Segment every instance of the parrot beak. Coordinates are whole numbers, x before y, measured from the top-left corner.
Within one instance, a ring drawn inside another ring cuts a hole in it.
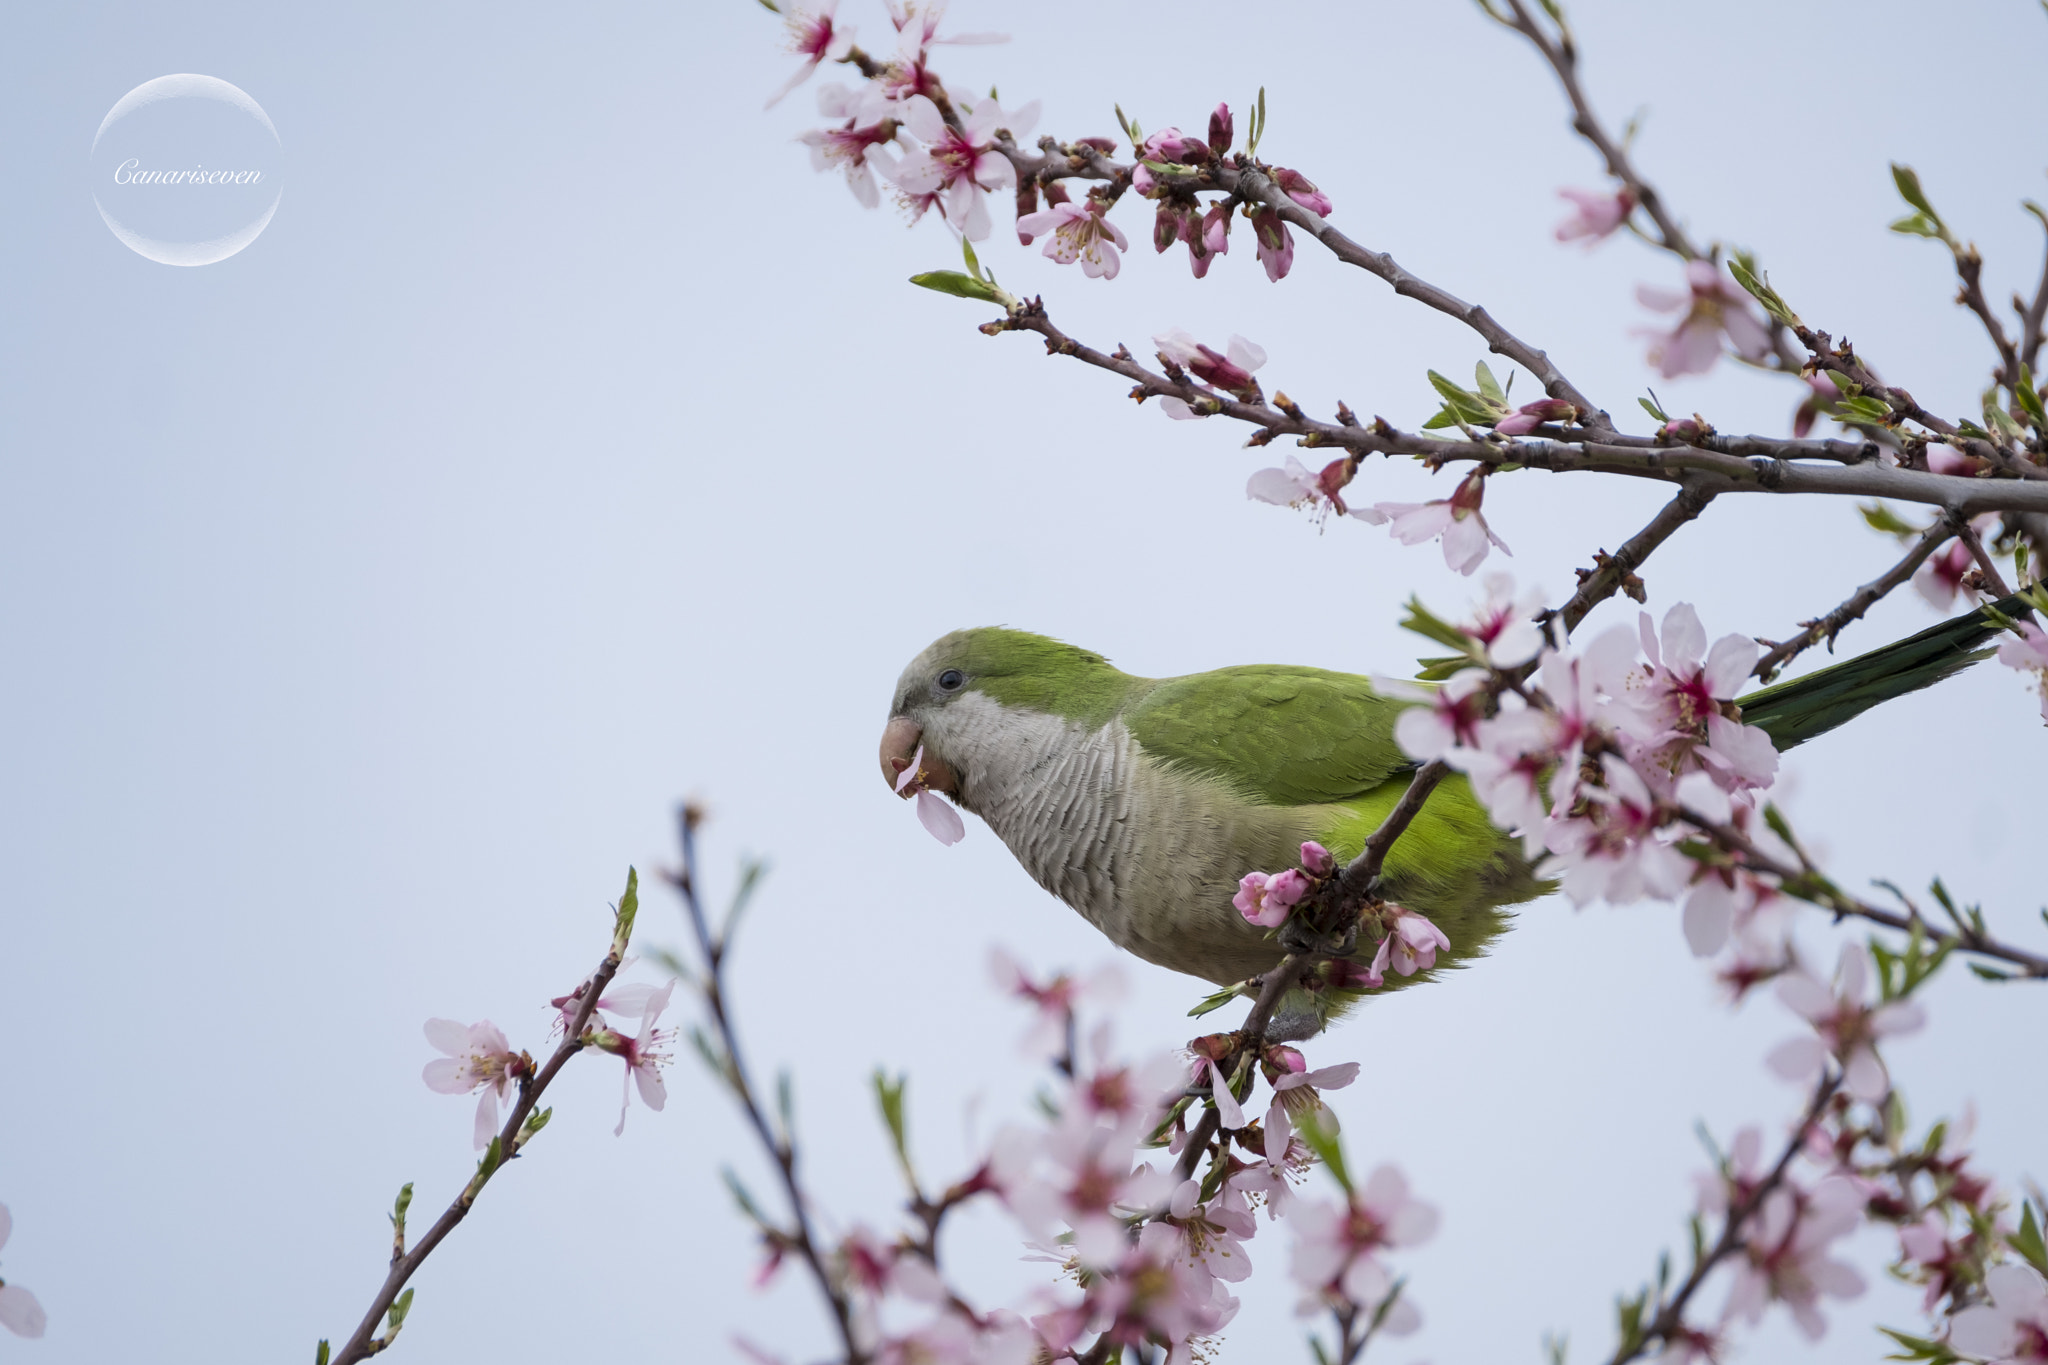
[[[887,723],[880,744],[880,766],[884,781],[906,800],[918,790],[920,784],[913,782],[897,787],[901,778],[916,757],[922,740],[922,727],[907,716],[897,716]],[[955,795],[957,791],[957,780],[949,764],[927,753],[921,760],[924,789]]]

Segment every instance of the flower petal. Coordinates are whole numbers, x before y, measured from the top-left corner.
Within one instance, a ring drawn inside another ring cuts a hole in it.
[[[944,845],[951,846],[964,838],[964,822],[951,805],[926,789],[917,793],[917,816],[928,831]]]

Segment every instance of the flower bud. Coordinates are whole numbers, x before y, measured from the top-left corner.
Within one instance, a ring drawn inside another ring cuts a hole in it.
[[[1209,120],[1208,129],[1208,145],[1213,154],[1220,157],[1228,153],[1234,139],[1234,119],[1227,103],[1219,103]]]
[[[1335,870],[1335,860],[1326,848],[1316,841],[1306,841],[1300,847],[1302,865],[1310,875],[1318,878],[1327,876]]]

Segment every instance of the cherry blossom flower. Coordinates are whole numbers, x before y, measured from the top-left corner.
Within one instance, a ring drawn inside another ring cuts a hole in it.
[[[1231,904],[1251,923],[1260,927],[1271,928],[1282,924],[1309,889],[1308,879],[1299,870],[1289,869],[1276,875],[1255,871],[1245,874]]]
[[[1262,208],[1252,215],[1252,224],[1257,245],[1256,256],[1264,268],[1270,281],[1277,283],[1291,271],[1294,257],[1294,245],[1288,226],[1274,209]]]
[[[632,1091],[636,1086],[645,1106],[658,1112],[665,1107],[666,1089],[660,1071],[670,1061],[670,1054],[658,1049],[673,1036],[673,1030],[657,1030],[654,1025],[668,1004],[675,984],[672,979],[650,992],[643,1007],[637,1034],[630,1038],[613,1029],[596,1030],[591,1037],[591,1045],[622,1058],[626,1066],[620,1118],[614,1136],[622,1135]]]
[[[481,1090],[474,1128],[474,1146],[478,1151],[487,1147],[498,1126],[499,1104],[529,1065],[523,1054],[513,1051],[501,1030],[488,1020],[465,1026],[454,1020],[436,1018],[425,1021],[424,1030],[428,1043],[447,1055],[427,1063],[422,1074],[426,1085],[439,1094],[461,1094]]]
[[[1580,409],[1565,400],[1546,398],[1526,403],[1494,424],[1494,430],[1502,436],[1519,436],[1528,434],[1546,422],[1571,422],[1577,419]]]
[[[1488,666],[1499,670],[1516,667],[1536,657],[1544,647],[1544,636],[1535,619],[1546,601],[1541,588],[1532,588],[1517,597],[1512,575],[1495,571],[1482,580],[1487,597],[1461,627],[1481,645],[1483,658]]]
[[[1154,1222],[1140,1235],[1154,1238],[1153,1254],[1165,1259],[1178,1255],[1199,1278],[1239,1283],[1251,1276],[1252,1263],[1243,1242],[1254,1236],[1257,1226],[1242,1192],[1228,1185],[1206,1204],[1198,1203],[1200,1182],[1192,1179],[1184,1181],[1174,1190],[1168,1205],[1169,1222]]]
[[[1273,1091],[1273,1097],[1263,1123],[1264,1147],[1271,1164],[1279,1164],[1273,1154],[1278,1152],[1281,1160],[1292,1147],[1293,1116],[1324,1109],[1319,1091],[1345,1088],[1355,1080],[1361,1068],[1356,1062],[1309,1070],[1301,1052],[1289,1047],[1268,1049],[1268,1056],[1277,1059],[1277,1067],[1269,1064],[1267,1068]],[[1328,1121],[1334,1126],[1333,1114]]]
[[[1218,1332],[1236,1313],[1238,1304],[1220,1280],[1200,1269],[1182,1254],[1182,1244],[1171,1224],[1149,1223],[1112,1273],[1100,1276],[1089,1287],[1088,1306],[1095,1318],[1110,1320],[1100,1338],[1118,1347],[1143,1346],[1154,1338],[1173,1343],[1167,1357],[1168,1365],[1190,1365],[1194,1340]]]
[[[855,32],[853,26],[841,26],[836,23],[837,0],[824,0],[816,10],[792,9],[786,16],[787,40],[789,49],[804,59],[802,65],[768,100],[764,108],[772,107],[811,76],[822,62],[842,60],[851,49]]]
[[[1474,668],[1457,674],[1433,688],[1391,679],[1375,679],[1374,686],[1382,695],[1424,703],[1404,709],[1396,720],[1393,737],[1406,755],[1424,762],[1447,756],[1454,748],[1476,748],[1479,725],[1485,720],[1489,695],[1485,687],[1489,674]]]
[[[1214,1035],[1216,1042],[1205,1050],[1204,1045],[1212,1041],[1208,1039],[1195,1039],[1192,1083],[1200,1085],[1207,1076],[1222,1127],[1230,1132],[1245,1127],[1247,1119],[1229,1084],[1229,1079],[1221,1063],[1227,1056],[1233,1044],[1227,1035]]]
[[[0,1280],[0,1325],[23,1338],[41,1338],[46,1330],[47,1317],[35,1295],[26,1288]],[[10,1212],[4,1204],[0,1204],[0,1247],[4,1247],[11,1233],[12,1221]]]
[[[1846,1300],[1862,1294],[1866,1283],[1853,1266],[1829,1256],[1829,1244],[1853,1231],[1861,1220],[1866,1201],[1853,1182],[1841,1176],[1822,1180],[1810,1194],[1783,1186],[1772,1191],[1746,1225],[1745,1258],[1738,1266],[1723,1317],[1757,1323],[1769,1301],[1783,1302],[1806,1337],[1817,1341],[1827,1327],[1817,1305],[1822,1296]]]
[[[1963,586],[1962,580],[1976,564],[1969,547],[1960,541],[1954,541],[1928,557],[1912,579],[1915,590],[1934,607],[1945,610],[1952,606],[1956,597],[1962,593],[1970,603],[1979,600],[1980,594]]]
[[[1033,1023],[1020,1043],[1020,1051],[1026,1056],[1044,1062],[1060,1055],[1066,1050],[1074,1012],[1084,1004],[1109,1005],[1120,999],[1124,988],[1123,975],[1110,966],[1078,979],[1062,972],[1043,984],[1036,982],[1016,959],[999,947],[990,949],[988,961],[991,976],[999,988],[1033,1005],[1036,1014]]]
[[[2018,639],[2006,639],[1998,648],[1997,657],[2002,664],[2015,669],[2035,673],[2042,697],[2041,708],[2044,721],[2048,721],[2048,632],[2030,620],[2017,623]]]
[[[893,169],[892,179],[912,200],[941,205],[947,221],[969,241],[982,241],[990,231],[991,221],[984,196],[986,191],[1015,186],[1015,172],[1007,158],[993,148],[994,133],[1002,127],[1021,139],[1036,122],[1038,111],[1036,101],[1013,113],[1004,110],[994,98],[983,99],[964,115],[957,129],[948,124],[933,100],[919,93],[903,101],[902,122],[909,133],[925,146],[905,156]]]
[[[1411,1197],[1406,1180],[1396,1168],[1382,1164],[1343,1205],[1322,1201],[1301,1203],[1290,1216],[1297,1234],[1290,1269],[1295,1280],[1309,1293],[1302,1306],[1305,1312],[1348,1299],[1372,1313],[1393,1293],[1393,1278],[1377,1256],[1382,1250],[1420,1244],[1433,1236],[1440,1219],[1435,1207]],[[1413,1304],[1403,1295],[1387,1312],[1382,1329],[1394,1336],[1409,1335],[1422,1321]]]
[[[1600,756],[1605,786],[1583,788],[1587,808],[1582,814],[1552,819],[1545,841],[1553,856],[1545,865],[1545,875],[1559,877],[1564,893],[1578,906],[1602,899],[1616,905],[1648,897],[1666,898],[1675,895],[1689,880],[1691,861],[1654,836],[1663,823],[1658,804],[1640,774],[1618,755],[1610,753]]]
[[[1784,1079],[1810,1083],[1820,1075],[1830,1054],[1840,1060],[1844,1069],[1843,1089],[1853,1098],[1872,1103],[1881,1101],[1890,1090],[1888,1074],[1874,1047],[1877,1039],[1914,1032],[1924,1025],[1925,1012],[1916,1001],[1898,1000],[1872,1007],[1863,1002],[1869,976],[1868,955],[1860,944],[1845,944],[1838,963],[1834,990],[1803,970],[1790,971],[1780,979],[1777,989],[1781,1002],[1812,1024],[1816,1035],[1795,1038],[1782,1043],[1769,1054],[1768,1065]]]
[[[894,789],[901,795],[908,787],[915,790],[918,817],[926,829],[944,845],[951,846],[964,837],[965,826],[957,811],[927,787],[928,775],[922,767],[923,747],[920,743],[911,761],[898,775]]]
[[[1333,207],[1330,198],[1299,172],[1283,167],[1274,167],[1273,180],[1296,204],[1312,213],[1325,217],[1332,213]]]
[[[1744,359],[1757,360],[1771,353],[1770,333],[1749,309],[1749,296],[1712,262],[1697,259],[1686,264],[1687,294],[1646,286],[1638,286],[1638,300],[1646,306],[1661,312],[1683,311],[1686,315],[1671,333],[1659,335],[1650,350],[1649,358],[1665,378],[1709,372],[1720,356],[1723,335]]]
[[[1087,278],[1114,279],[1120,270],[1119,250],[1128,250],[1128,243],[1122,231],[1105,218],[1105,205],[1091,198],[1086,204],[1060,203],[1049,209],[1017,218],[1019,233],[1048,234],[1042,254],[1062,264],[1080,263]]]
[[[1662,646],[1647,612],[1639,615],[1640,641],[1648,662],[1626,679],[1627,698],[1641,724],[1631,728],[1659,767],[1675,776],[1698,763],[1730,791],[1769,786],[1779,765],[1776,750],[1764,730],[1729,719],[1723,705],[1741,690],[1761,650],[1753,640],[1739,635],[1724,636],[1708,650],[1704,629],[1690,604],[1679,603],[1663,619]]]
[[[1434,969],[1436,951],[1452,947],[1448,938],[1432,921],[1415,911],[1391,903],[1386,907],[1395,917],[1373,960],[1370,970],[1377,977],[1390,965],[1399,975],[1410,976],[1421,970]]]
[[[909,0],[885,0],[892,24],[900,34],[899,49],[908,53],[922,53],[926,48],[936,45],[984,45],[1009,42],[1008,35],[992,32],[977,32],[940,37],[936,33],[946,11],[946,0],[927,0],[922,4]]]
[[[1263,348],[1238,335],[1231,335],[1224,354],[1196,341],[1192,335],[1181,329],[1173,329],[1152,337],[1162,358],[1185,368],[1205,383],[1248,401],[1256,401],[1261,392],[1252,373],[1264,366],[1268,357]]]
[[[2032,1267],[2010,1262],[1989,1269],[1983,1280],[1991,1303],[1967,1308],[1955,1315],[1948,1343],[1956,1351],[1999,1364],[2048,1362],[2048,1285]]]
[[[1319,878],[1328,876],[1336,869],[1336,863],[1334,857],[1323,845],[1312,840],[1303,842],[1300,847],[1301,864],[1310,876]]]
[[[1607,192],[1591,191],[1568,187],[1559,189],[1558,195],[1576,206],[1578,212],[1558,225],[1554,234],[1559,242],[1584,239],[1588,247],[1595,245],[1626,223],[1636,204],[1635,192],[1627,185]]]
[[[1227,103],[1220,102],[1209,117],[1207,136],[1209,151],[1219,158],[1228,154],[1234,140],[1234,119]]]
[[[822,116],[842,121],[839,127],[806,131],[797,138],[810,148],[812,169],[821,172],[837,169],[843,173],[854,196],[864,207],[873,208],[880,202],[875,173],[877,164],[886,169],[891,162],[881,148],[895,139],[895,131],[886,118],[887,105],[878,108],[866,91],[856,92],[837,82],[820,88],[817,102]]]
[[[1342,495],[1342,489],[1350,483],[1357,470],[1356,458],[1348,455],[1332,461],[1313,474],[1295,456],[1287,455],[1282,467],[1256,470],[1247,481],[1247,498],[1276,505],[1308,509],[1319,526],[1331,511],[1379,524],[1380,518],[1370,509],[1349,507]],[[1175,399],[1167,398],[1162,403],[1175,403]]]
[[[1480,511],[1484,493],[1484,472],[1476,469],[1461,482],[1450,498],[1419,504],[1380,503],[1354,514],[1372,524],[1389,524],[1390,533],[1403,544],[1411,545],[1440,537],[1447,566],[1469,576],[1487,556],[1489,544],[1508,554],[1513,553],[1493,532]]]

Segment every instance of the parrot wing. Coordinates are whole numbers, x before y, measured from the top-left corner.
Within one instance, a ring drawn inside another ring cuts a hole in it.
[[[1380,696],[1364,678],[1305,667],[1259,665],[1228,668],[1159,682],[1124,712],[1125,726],[1147,753],[1176,766],[1215,777],[1248,798],[1276,805],[1335,803],[1352,799],[1417,766],[1395,744],[1392,727],[1406,703]]]

